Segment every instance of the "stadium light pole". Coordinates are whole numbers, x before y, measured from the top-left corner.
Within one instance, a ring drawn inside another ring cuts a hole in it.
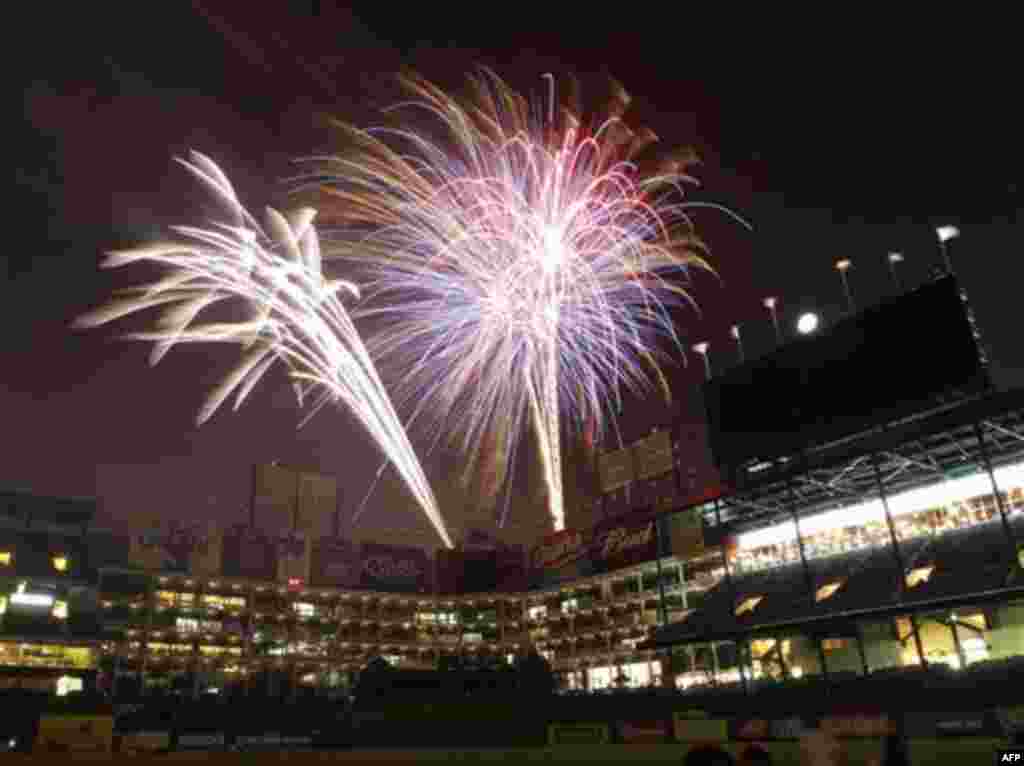
[[[904,262],[904,256],[898,252],[890,252],[887,256],[887,262],[891,278],[898,292],[902,292],[903,286],[897,272],[897,264]]]
[[[835,268],[839,273],[847,303],[849,313],[853,314],[856,310],[847,274],[852,265],[851,259],[839,259],[835,264]]]
[[[777,298],[773,296],[764,298],[763,305],[767,308],[770,313],[778,345],[782,345],[782,336],[777,314]]]
[[[735,340],[737,348],[740,364],[745,363],[745,355],[739,325],[732,325],[730,332],[731,337]]]
[[[705,370],[706,380],[711,380],[712,376],[712,371],[708,355],[709,346],[709,342],[701,342],[693,346],[693,350],[700,355],[703,359]]]
[[[953,269],[950,255],[948,242],[959,236],[959,229],[951,225],[938,226],[935,230],[938,238],[940,250],[945,268],[947,274],[953,275]]]

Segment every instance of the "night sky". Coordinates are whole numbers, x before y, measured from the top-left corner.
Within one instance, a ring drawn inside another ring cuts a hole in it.
[[[253,206],[283,202],[293,159],[331,146],[326,114],[363,124],[396,96],[391,74],[408,66],[450,88],[476,63],[489,64],[519,90],[540,90],[544,72],[578,74],[587,104],[601,103],[604,74],[614,75],[634,97],[632,123],[650,126],[667,146],[693,145],[704,158],[693,198],[726,204],[753,223],[753,234],[709,212],[696,216],[722,280],[698,279],[696,296],[704,311],[682,329],[690,342],[709,339],[717,365],[734,356],[726,335],[730,322],[744,322],[747,348],[765,347],[772,333],[760,299],[780,295],[786,325],[806,306],[833,317],[842,309],[841,285],[831,265],[839,258],[853,258],[852,285],[860,300],[873,300],[888,290],[885,253],[905,252],[904,276],[913,283],[939,262],[932,227],[953,222],[964,232],[953,251],[958,272],[970,293],[1001,383],[1024,382],[1024,352],[1019,341],[1021,158],[1013,46],[998,37],[999,21],[924,24],[886,32],[877,20],[705,19],[592,14],[516,18],[505,6],[457,17],[428,3],[415,12],[378,2],[372,12],[336,10],[330,3],[294,2],[275,15],[238,4],[127,4],[118,11],[62,11],[56,24],[52,7],[24,11],[23,112],[9,144],[16,170],[1,307],[0,406],[4,414],[0,483],[46,494],[99,495],[107,518],[124,519],[142,508],[185,518],[208,516],[234,522],[248,500],[250,465],[276,459],[313,466],[339,476],[348,513],[361,501],[376,465],[368,442],[343,414],[326,411],[301,433],[292,393],[280,378],[259,390],[236,416],[224,412],[198,430],[192,423],[205,394],[237,358],[226,349],[194,347],[171,354],[154,373],[146,366],[147,347],[115,342],[116,330],[75,334],[68,321],[142,275],[98,272],[100,253],[158,236],[167,225],[199,220],[205,200],[172,158],[194,148],[216,158]],[[410,508],[394,487],[376,494],[366,524],[401,525]],[[676,375],[678,397],[701,378],[698,359]]]

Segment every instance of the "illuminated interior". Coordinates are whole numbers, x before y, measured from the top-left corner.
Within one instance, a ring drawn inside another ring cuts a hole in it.
[[[95,668],[95,653],[92,647],[77,647],[58,644],[16,643],[0,643],[0,665],[29,667],[89,669]]]

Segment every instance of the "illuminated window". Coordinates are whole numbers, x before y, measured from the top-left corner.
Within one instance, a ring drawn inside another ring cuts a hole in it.
[[[156,597],[158,605],[165,607],[173,607],[176,602],[176,594],[171,591],[162,590],[156,592]]]
[[[84,687],[83,680],[80,678],[68,676],[61,676],[57,681],[57,687],[56,692],[57,696],[65,696],[72,692],[78,692],[82,691]]]
[[[9,551],[0,551],[0,566],[6,567],[11,565],[13,557]]]
[[[847,646],[847,641],[843,639],[833,638],[822,640],[822,647],[824,651],[837,651],[845,649]]]
[[[1024,568],[1024,545],[1018,546],[1018,565],[1022,568]],[[0,554],[0,565],[5,563],[2,558],[4,554]]]
[[[815,597],[816,602],[820,602],[826,600],[835,594],[843,585],[843,581],[836,581],[822,586],[817,589]]]
[[[316,609],[315,604],[303,602],[297,602],[292,605],[295,613],[302,618],[311,618],[316,616]]]
[[[57,555],[52,558],[52,565],[55,570],[62,573],[67,571],[69,562],[67,557],[62,555]]]
[[[181,633],[194,633],[199,631],[199,620],[192,618],[176,618],[176,630]]]
[[[579,602],[577,598],[570,598],[562,602],[561,607],[562,614],[570,614],[576,612],[579,606]]]
[[[900,641],[903,642],[907,640],[913,633],[913,624],[908,617],[899,617],[895,620],[897,631],[897,635]]]
[[[735,611],[735,615],[739,617],[747,613],[752,613],[753,611],[763,599],[763,596],[755,596],[744,599],[738,606]]]
[[[528,617],[532,620],[540,620],[545,618],[547,614],[547,607],[544,605],[539,605],[528,608]]]
[[[52,617],[58,620],[68,620],[68,605],[66,601],[58,600],[54,602],[52,609]]]
[[[907,573],[906,578],[906,584],[907,588],[913,588],[929,580],[935,568],[933,564],[929,566],[916,568]]]

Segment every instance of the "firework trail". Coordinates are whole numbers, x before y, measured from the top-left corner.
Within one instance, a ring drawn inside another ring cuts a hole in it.
[[[547,105],[531,105],[492,73],[482,69],[468,98],[455,98],[415,75],[403,79],[413,99],[396,107],[405,123],[370,131],[339,124],[349,146],[343,154],[310,158],[314,166],[300,187],[325,194],[321,209],[332,225],[325,243],[325,257],[343,259],[363,288],[364,298],[352,315],[373,325],[366,343],[388,379],[395,382],[395,400],[412,425],[427,425],[433,434],[456,434],[467,457],[467,472],[494,453],[513,460],[518,440],[532,430],[537,438],[547,490],[549,511],[556,529],[564,528],[561,455],[561,435],[592,422],[601,434],[608,401],[626,389],[643,392],[654,379],[665,386],[656,351],[666,337],[680,346],[669,310],[691,300],[684,286],[690,268],[709,269],[700,240],[695,236],[682,193],[693,154],[678,154],[652,173],[642,174],[634,158],[657,138],[649,131],[632,132],[620,119],[630,98],[619,88],[606,118],[587,131],[577,109],[557,101],[552,77]]]
[[[264,226],[244,209],[228,179],[211,160],[195,152],[184,166],[212,189],[229,214],[229,219],[210,228],[176,227],[182,243],[159,244],[109,255],[103,264],[107,269],[145,261],[161,266],[166,276],[153,283],[127,291],[121,299],[77,319],[77,327],[95,327],[152,308],[164,309],[155,330],[133,334],[128,337],[155,343],[150,359],[154,366],[177,343],[226,342],[242,346],[243,354],[240,364],[212,391],[197,417],[203,424],[233,393],[235,411],[276,361],[287,366],[301,406],[310,393],[317,392],[304,424],[327,403],[340,402],[356,415],[405,482],[447,547],[453,545],[424,472],[341,296],[359,297],[359,289],[350,281],[324,279],[318,235],[313,225],[315,211],[306,207],[287,217],[268,207]],[[199,315],[227,301],[243,302],[251,318],[245,321],[197,323]]]

